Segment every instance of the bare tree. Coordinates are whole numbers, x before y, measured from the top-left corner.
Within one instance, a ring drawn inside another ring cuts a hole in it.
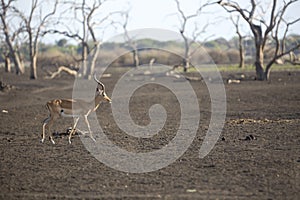
[[[111,12],[104,16],[98,16],[101,8],[105,2],[110,0],[96,0],[89,4],[89,1],[83,0],[79,3],[72,1],[66,1],[64,4],[73,12],[74,16],[74,21],[77,25],[71,28],[64,24],[67,30],[56,29],[49,32],[53,33],[57,33],[76,40],[80,42],[81,46],[81,58],[80,60],[82,64],[80,70],[84,78],[90,79],[94,71],[97,58],[100,50],[101,42],[99,38],[96,33],[96,29],[105,29],[106,24],[111,24],[110,17],[118,12]],[[77,30],[78,26],[81,30]]]
[[[129,15],[129,11],[128,11],[121,14],[125,17],[124,22],[122,25],[124,32],[125,36],[125,40],[126,40],[128,46],[132,49],[133,61],[134,63],[132,64],[136,67],[140,66],[139,65],[139,58],[137,44],[135,40],[129,35],[127,26],[128,24]]]
[[[28,34],[29,53],[30,63],[30,79],[37,79],[37,65],[38,47],[41,36],[45,35],[46,31],[42,32],[42,31],[50,20],[50,19],[56,12],[57,7],[58,3],[58,0],[55,0],[52,10],[48,13],[43,15],[43,11],[42,6],[43,2],[39,0],[32,0],[31,3],[30,11],[28,15],[28,16],[20,10],[18,8],[14,7],[14,11],[19,15],[22,20],[25,32]]]
[[[236,20],[235,21],[232,15],[231,17],[230,17],[233,24],[235,26],[236,32],[238,36],[239,55],[240,56],[239,67],[240,68],[244,68],[245,62],[245,52],[243,42],[244,37],[241,33],[239,27],[239,22],[240,16],[237,16]]]
[[[228,13],[236,12],[246,21],[250,28],[253,35],[256,49],[255,63],[257,79],[260,80],[269,80],[271,67],[275,62],[279,58],[299,48],[300,44],[295,44],[292,48],[288,49],[280,48],[284,42],[286,34],[282,40],[279,39],[279,33],[283,25],[285,25],[285,32],[287,32],[290,25],[294,24],[299,21],[299,18],[291,22],[286,22],[288,21],[284,19],[284,15],[289,7],[299,0],[295,0],[283,1],[283,7],[277,8],[278,0],[272,0],[269,8],[259,7],[261,12],[258,11],[258,3],[254,0],[250,1],[251,5],[249,9],[240,7],[240,6],[237,2],[229,1],[224,1],[222,0],[218,2]],[[266,67],[264,67],[264,56],[265,48],[267,43],[271,38],[275,43],[275,50],[273,58],[266,64]],[[260,14],[262,12],[263,16]]]
[[[272,37],[275,42],[275,52],[273,55],[273,57],[266,67],[266,70],[270,71],[269,69],[271,68],[272,64],[278,61],[278,59],[284,58],[285,55],[289,54],[290,58],[289,62],[293,64],[299,64],[293,59],[295,55],[293,51],[300,48],[300,44],[296,44],[295,46],[290,49],[287,50],[285,44],[286,46],[286,40],[288,32],[290,26],[300,21],[300,18],[298,18],[292,21],[287,22],[287,21],[283,19],[283,15],[284,13],[285,12],[281,13],[279,17],[282,19],[282,23],[284,23],[285,28],[283,36],[281,40],[280,40],[279,36],[279,32],[280,26],[276,26],[275,31],[272,32]]]
[[[94,3],[90,10],[90,11],[87,16],[87,26],[90,34],[92,38],[93,44],[92,53],[90,50],[89,54],[91,57],[90,59],[91,61],[86,71],[85,78],[86,78],[90,79],[92,75],[94,72],[96,61],[99,54],[101,42],[98,40],[95,34],[94,27],[96,24],[92,21],[94,12],[96,12],[97,8],[98,10],[102,4],[101,1],[98,1],[98,3]],[[100,23],[108,19],[109,15],[100,20]]]
[[[178,15],[180,22],[180,26],[179,31],[184,41],[184,55],[183,64],[184,72],[186,72],[190,65],[191,56],[193,53],[191,52],[191,48],[192,44],[194,44],[199,36],[204,32],[208,25],[208,24],[205,25],[202,30],[199,31],[199,28],[196,23],[193,31],[192,36],[193,37],[189,38],[186,32],[188,22],[189,22],[194,18],[199,17],[199,16],[204,8],[209,5],[214,4],[212,3],[206,3],[200,6],[195,13],[188,15],[184,12],[180,5],[179,0],[174,0],[177,6]]]
[[[13,20],[9,18],[9,14],[11,11],[12,5],[13,7],[14,0],[9,0],[6,2],[5,0],[1,0],[0,15],[0,16],[2,27],[1,27],[5,37],[5,42],[7,46],[9,52],[6,56],[6,62],[7,60],[10,64],[10,57],[12,58],[16,71],[17,74],[23,74],[25,70],[24,66],[20,58],[20,55],[18,51],[15,47],[14,41],[17,36],[17,35],[21,33],[22,30],[19,26],[17,29],[13,30],[10,24]]]

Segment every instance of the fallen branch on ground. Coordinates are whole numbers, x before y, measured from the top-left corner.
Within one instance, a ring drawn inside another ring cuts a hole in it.
[[[73,76],[77,76],[77,74],[78,74],[76,70],[73,70],[69,68],[64,66],[60,66],[57,71],[52,73],[53,72],[49,72],[49,74],[52,76],[46,76],[45,79],[52,79],[59,75],[60,75],[61,72],[65,72]]]

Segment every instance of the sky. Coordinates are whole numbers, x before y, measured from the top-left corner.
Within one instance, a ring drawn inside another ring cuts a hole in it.
[[[129,29],[154,28],[162,28],[175,31],[178,31],[180,23],[176,14],[177,10],[176,3],[172,0],[130,0],[129,2],[131,6],[130,13]],[[205,25],[209,23],[210,24],[207,28],[205,33],[201,35],[199,39],[214,38],[222,37],[229,39],[236,35],[234,26],[228,17],[230,16],[220,5],[216,4],[203,9],[204,13],[199,17],[195,19],[200,29]],[[183,10],[187,15],[194,14],[198,8],[207,1],[193,0],[180,0],[180,4]],[[286,17],[288,19],[294,19],[299,16],[300,6],[300,1],[291,7]],[[241,20],[241,31],[245,34],[250,34],[247,24]],[[300,34],[300,21],[294,26],[289,31]],[[188,25],[188,31],[191,33],[195,26],[193,19]],[[235,0],[241,5],[248,1],[243,0]],[[278,0],[279,3],[282,0]]]
[[[128,30],[147,29],[155,28],[156,29],[164,29],[178,32],[180,23],[177,10],[176,4],[174,0],[111,0],[104,4],[101,10],[103,14],[119,10],[129,10]],[[198,38],[200,41],[222,37],[226,39],[230,39],[236,35],[234,27],[228,16],[230,16],[220,5],[216,4],[206,8],[200,16],[190,21],[187,25],[187,33],[190,37],[196,25],[200,31],[208,24],[205,32],[201,34]],[[194,14],[199,7],[207,1],[201,0],[180,0],[180,5],[186,15]],[[123,32],[123,31],[120,27],[116,29],[114,28],[108,29],[107,28],[103,35],[102,32],[98,34],[101,39],[105,41]],[[300,1],[292,6],[287,14],[286,19],[295,19],[298,15],[300,8]],[[244,35],[251,35],[247,24],[241,19],[241,30]],[[299,22],[289,30],[292,33],[296,33],[300,34],[300,22]],[[52,43],[58,40],[59,36],[44,38],[43,42],[48,43]],[[19,6],[23,7],[23,10],[28,10],[28,4],[24,4],[25,0],[21,0]],[[244,3],[249,1],[244,0],[235,0],[243,6],[248,6]],[[269,1],[264,1],[258,5],[267,6]],[[282,0],[278,0],[279,7]],[[52,2],[49,0],[42,0],[46,2]],[[81,2],[80,0],[76,0],[77,2]],[[91,2],[94,0],[86,0]],[[99,14],[99,19],[102,17]]]
[[[166,29],[178,32],[180,25],[176,4],[173,0],[129,0],[131,6],[130,13],[130,21],[128,26],[131,30],[135,29],[148,28],[159,28]],[[209,37],[213,35],[217,35],[229,38],[233,36],[233,32],[230,28],[226,27],[228,23],[220,18],[219,17],[221,13],[226,14],[220,6],[216,5],[210,7],[210,10],[206,9],[207,14],[203,14],[196,18],[190,20],[187,25],[188,26],[187,31],[190,36],[194,29],[196,20],[199,30],[208,23],[212,23],[207,29],[207,33],[203,34],[203,38]],[[193,0],[181,0],[180,5],[187,16],[194,14],[201,5],[201,1]],[[219,23],[218,26],[222,31],[217,30],[213,23]],[[220,20],[222,22],[220,25]]]

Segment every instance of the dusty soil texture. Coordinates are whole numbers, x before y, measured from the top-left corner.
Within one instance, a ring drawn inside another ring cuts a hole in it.
[[[300,71],[284,72],[271,72],[271,83],[248,80],[243,81],[239,84],[225,84],[227,99],[227,115],[225,125],[221,135],[213,150],[203,159],[199,159],[199,151],[209,125],[210,115],[210,98],[205,83],[200,81],[192,81],[191,83],[197,95],[201,112],[201,117],[196,137],[186,152],[172,164],[162,169],[153,172],[137,174],[118,171],[107,166],[96,159],[84,146],[78,135],[74,136],[72,144],[68,144],[68,140],[64,133],[73,123],[73,119],[65,119],[57,123],[54,128],[57,132],[54,145],[47,139],[44,143],[40,143],[42,128],[42,121],[49,115],[44,104],[49,100],[56,98],[71,98],[74,78],[64,75],[52,80],[29,80],[27,75],[21,76],[5,73],[1,68],[0,80],[10,88],[0,93],[0,199],[74,199],[172,199],[300,199]],[[175,136],[180,123],[180,105],[173,93],[167,89],[156,84],[151,84],[138,89],[132,97],[129,105],[132,119],[141,126],[146,125],[150,122],[148,112],[151,105],[159,103],[164,106],[167,112],[167,121],[160,134],[148,139],[135,138],[126,134],[118,127],[113,118],[110,104],[102,104],[97,111],[97,117],[104,132],[113,143],[128,151],[137,152],[146,152],[158,149],[166,145]],[[111,70],[112,76],[100,79],[106,84],[107,95],[111,96],[115,84],[122,74],[122,70]],[[223,73],[224,80],[231,75]]]

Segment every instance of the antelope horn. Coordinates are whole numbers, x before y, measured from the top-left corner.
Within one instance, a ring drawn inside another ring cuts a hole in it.
[[[103,83],[99,81],[96,77],[96,72],[94,75],[94,80],[101,86],[103,91],[105,91],[105,87]]]

